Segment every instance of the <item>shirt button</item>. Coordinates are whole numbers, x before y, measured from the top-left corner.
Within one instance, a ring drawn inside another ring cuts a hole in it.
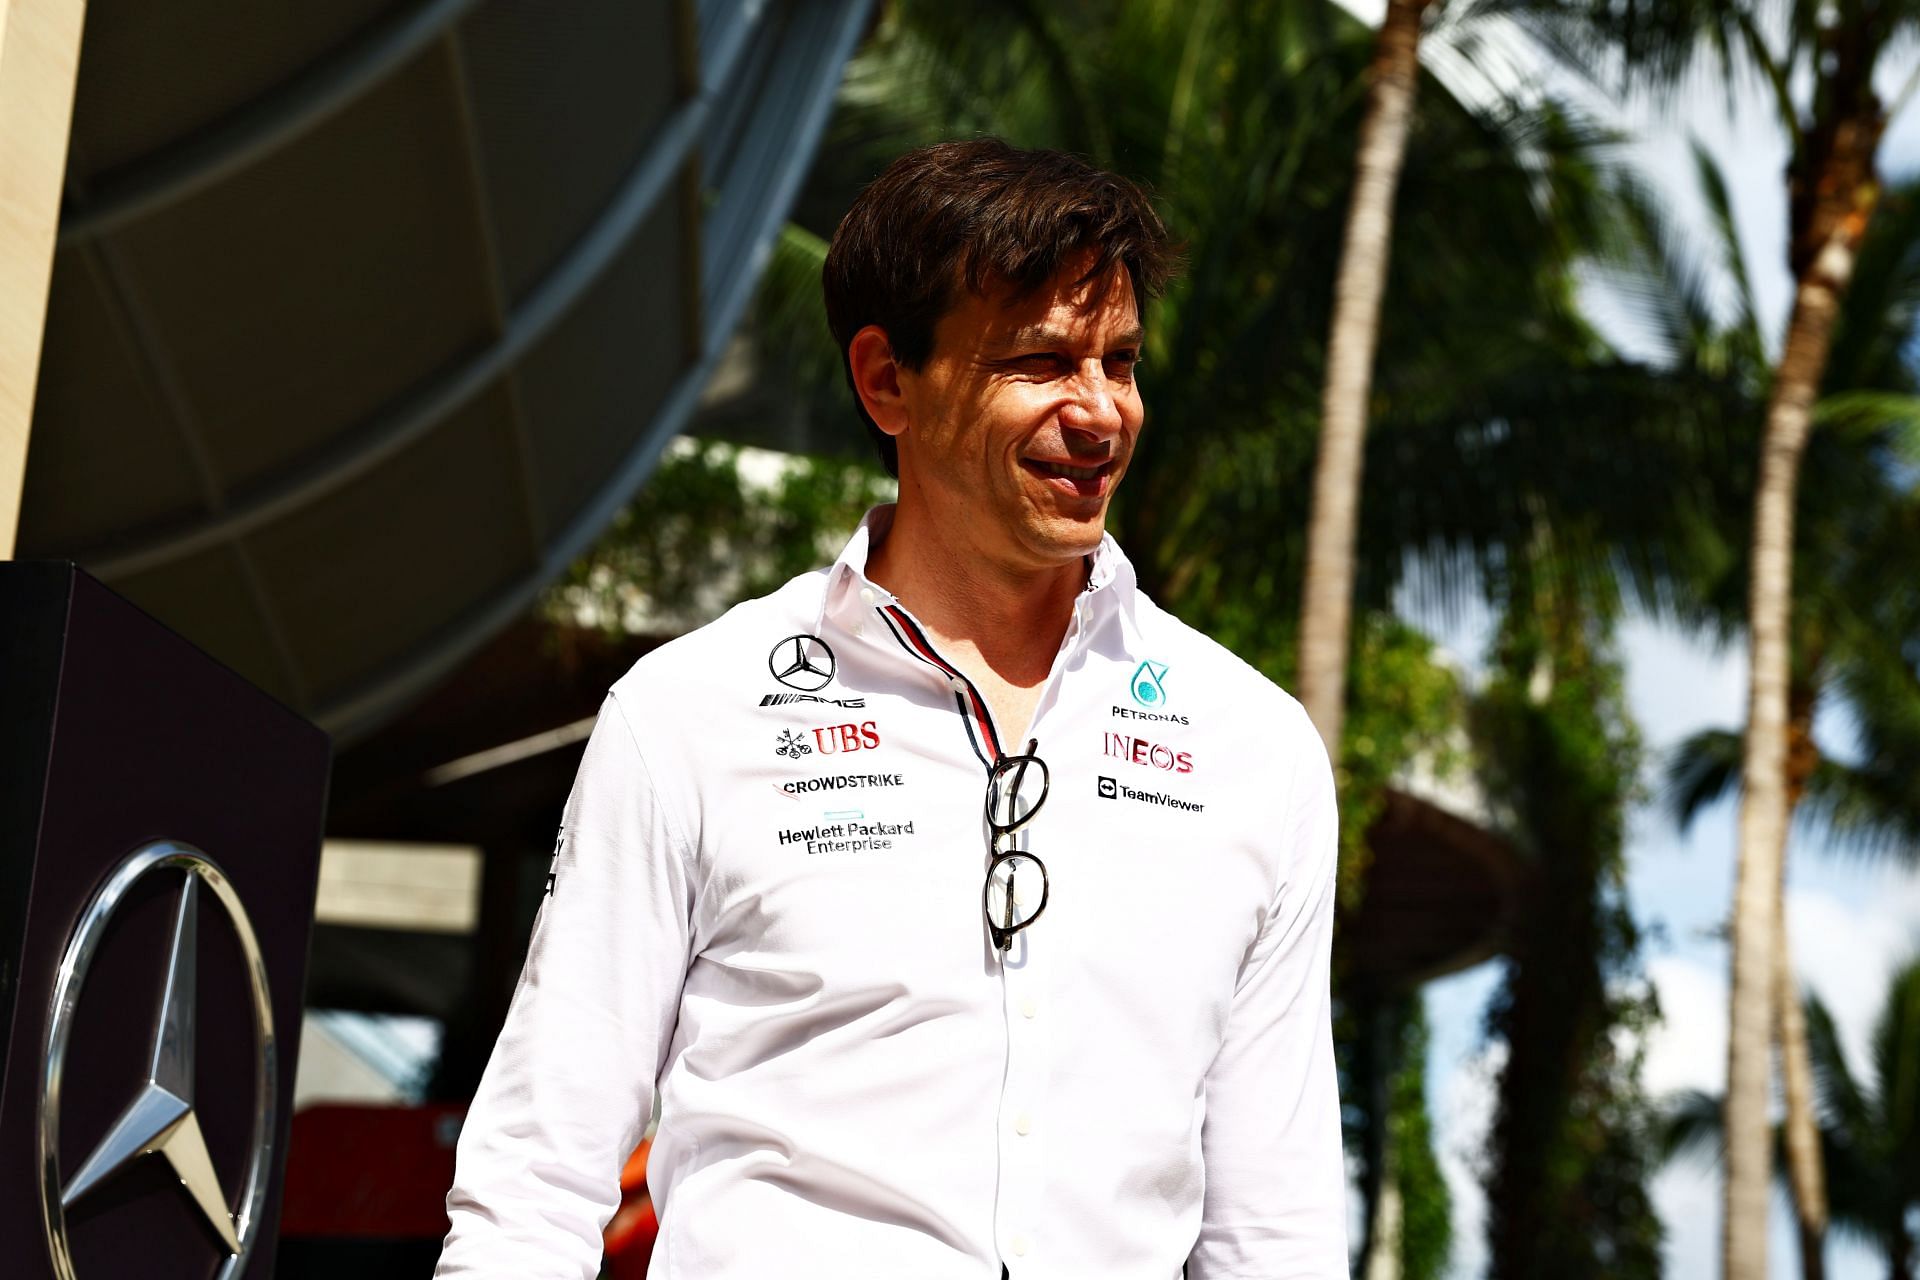
[[[1037,1016],[1038,1006],[1036,1001],[1031,997],[1027,997],[1021,1005],[1021,1012],[1025,1018],[1032,1019]]]
[[[1014,1121],[1014,1128],[1017,1135],[1026,1136],[1031,1132],[1031,1118],[1027,1113],[1023,1112],[1017,1115]]]
[[[956,675],[950,678],[949,683],[952,690],[957,693],[964,693],[967,689],[967,683],[963,677]]]
[[[869,587],[863,587],[859,593],[862,604],[870,608],[873,607],[876,601],[876,596],[874,591]]]
[[[1015,1235],[1010,1242],[1012,1252],[1017,1256],[1024,1257],[1029,1249],[1029,1240],[1023,1235]]]

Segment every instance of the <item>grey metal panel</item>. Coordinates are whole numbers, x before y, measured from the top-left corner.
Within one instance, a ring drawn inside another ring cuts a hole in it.
[[[108,287],[91,268],[83,249],[62,250],[49,300],[45,344],[36,397],[36,413],[43,422],[60,422],[61,429],[35,432],[31,440],[20,524],[44,545],[72,547],[98,542],[122,529],[148,527],[168,520],[203,519],[209,514],[203,487],[186,442],[173,431],[159,394],[148,379],[137,345],[119,308],[102,293]]]
[[[771,0],[700,0],[698,11],[698,34],[700,54],[700,84],[715,88],[734,79],[732,70],[737,64],[743,43],[757,32],[765,29],[764,19]]]
[[[864,13],[835,12],[831,5],[797,6],[784,37],[783,56],[763,87],[738,156],[715,185],[719,193],[709,214],[703,275],[706,285],[707,321],[704,345],[717,356],[736,326],[770,254],[772,244],[810,166],[812,151],[829,118],[838,80],[817,74],[819,65],[843,66],[863,23]],[[805,155],[806,163],[794,163],[796,147]]]
[[[500,389],[478,396],[388,463],[248,539],[312,694],[311,706],[355,690],[368,668],[399,660],[442,628],[445,618],[524,575],[533,563],[519,515],[510,409]]]
[[[589,506],[558,536],[541,567],[501,596],[456,622],[440,645],[427,648],[409,664],[375,680],[357,697],[329,705],[320,712],[320,722],[347,741],[369,730],[394,708],[423,690],[519,612],[540,588],[558,576],[592,541],[651,472],[666,444],[686,424],[734,326],[738,323],[777,230],[810,164],[830,111],[838,77],[865,24],[869,0],[817,1],[793,6],[811,23],[811,63],[812,93],[798,94],[765,112],[767,166],[760,170],[762,191],[783,203],[765,207],[757,223],[742,227],[735,247],[738,258],[749,265],[708,301],[705,348],[699,364],[678,383],[646,435]]]
[[[431,371],[462,359],[492,336],[483,253],[470,213],[474,197],[462,153],[447,49],[441,44],[425,51],[326,123],[261,162],[110,236],[150,311],[159,341],[202,425],[219,488],[237,498],[338,438],[343,426],[364,421]]]
[[[682,320],[701,284],[696,271],[698,226],[690,225],[685,202],[664,198],[594,286],[519,367],[534,466],[539,513],[545,527],[558,527],[591,501],[620,462],[651,427],[678,377],[694,367],[700,355],[698,337]]]
[[[632,0],[626,4],[495,4],[480,8],[461,30],[489,206],[498,233],[505,294],[510,304],[520,299],[545,276],[616,195],[635,163],[655,144],[676,103],[692,95],[693,85],[681,83],[672,0]]]
[[[670,190],[698,138],[698,102],[679,109],[592,228],[573,246],[568,255],[512,313],[499,339],[424,381],[369,420],[337,435],[329,448],[275,482],[248,493],[215,519],[161,538],[130,544],[86,549],[79,554],[97,575],[107,579],[196,551],[265,526],[321,498],[385,462],[498,379],[567,313],[610,263],[661,195]]]
[[[221,662],[244,674],[266,692],[289,705],[299,705],[299,692],[284,673],[274,640],[249,591],[243,567],[233,547],[218,546],[196,555],[117,582],[114,589],[194,642]]]
[[[725,42],[715,49],[703,80],[715,97],[714,114],[703,139],[704,180],[709,190],[721,190],[720,175],[725,171],[738,144],[739,136],[755,105],[755,95],[728,91],[741,84],[763,84],[779,51],[781,37],[791,17],[789,6],[741,5],[737,14],[730,15],[731,25],[715,35]]]
[[[666,442],[684,426],[735,322],[823,126],[840,67],[863,26],[868,0],[700,0],[695,47],[695,0],[571,0],[566,14],[510,0],[482,4],[435,43],[431,22],[456,13],[455,0],[425,0],[361,19],[330,45],[304,27],[309,62],[276,90],[236,74],[219,94],[185,90],[145,153],[121,156],[94,192],[86,156],[76,153],[72,232],[91,247],[61,253],[54,288],[76,317],[48,332],[52,395],[42,399],[31,471],[22,550],[69,555],[137,590],[154,611],[329,727],[353,735],[394,712],[510,618],[587,546],[650,472]],[[67,414],[144,419],[159,499],[142,506],[87,481],[87,454],[112,454],[116,427],[97,430],[88,451],[64,450]],[[127,101],[191,79],[200,46],[164,44],[106,65],[92,44],[82,74],[147,80],[115,89]],[[89,398],[59,370],[85,368],[116,341],[123,370]],[[123,288],[100,294],[90,320],[76,272],[95,259]],[[73,519],[47,518],[52,503],[77,504]],[[124,220],[103,237],[102,207]],[[89,194],[142,198],[87,206]],[[94,21],[110,21],[113,5],[97,0]]]
[[[326,70],[385,34],[393,14],[422,7],[388,0],[330,0],[326,3],[212,0],[89,0],[83,34],[83,64],[75,92],[73,142],[85,149],[80,175],[93,179],[113,170],[145,163],[234,119],[253,115],[317,70]],[[173,63],[177,73],[168,76],[163,60]]]
[[[300,6],[294,10],[223,3],[112,4],[95,0],[89,7],[82,47],[92,61],[77,85],[72,144],[76,185],[60,230],[61,244],[77,243],[171,204],[275,151],[355,99],[446,31],[477,0],[415,0],[352,32],[302,68],[299,56],[344,32],[380,0]],[[190,84],[198,96],[178,94],[178,84],[146,76],[91,73],[93,62],[119,70],[166,43],[207,52]],[[256,95],[234,106],[232,100],[256,89]]]

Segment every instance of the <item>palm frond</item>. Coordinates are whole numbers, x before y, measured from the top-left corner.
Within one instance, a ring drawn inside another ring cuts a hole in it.
[[[1723,1166],[1726,1149],[1721,1098],[1699,1090],[1685,1090],[1669,1097],[1661,1109],[1661,1117],[1657,1131],[1657,1151],[1662,1164],[1687,1158],[1715,1169]]]
[[[1750,358],[1757,363],[1764,362],[1764,347],[1746,257],[1733,211],[1731,198],[1724,174],[1713,157],[1696,138],[1691,141],[1697,183],[1708,208],[1719,242],[1720,262],[1734,284],[1738,307],[1733,326],[1741,341],[1748,345]]]
[[[1871,1050],[1877,1080],[1878,1116],[1882,1137],[1889,1151],[1904,1152],[1916,1166],[1907,1171],[1913,1182],[1906,1190],[1920,1194],[1920,957],[1916,957],[1895,973],[1889,985],[1888,997],[1872,1033]]]
[[[1848,1066],[1832,1016],[1819,997],[1808,995],[1804,1001],[1809,1051],[1819,1105],[1829,1127],[1855,1146],[1870,1135],[1876,1124],[1875,1109]]]
[[[1920,183],[1909,181],[1891,186],[1880,198],[1841,306],[1822,388],[1826,393],[1866,389],[1913,394],[1919,392],[1910,344],[1920,319]]]
[[[1816,422],[1851,433],[1884,436],[1890,449],[1911,465],[1920,465],[1920,395],[1889,391],[1857,390],[1836,392],[1817,401],[1815,412]]]
[[[1920,863],[1920,822],[1916,822],[1915,806],[1920,796],[1911,773],[1889,769],[1879,760],[1855,765],[1824,758],[1811,775],[1798,817],[1822,832],[1828,846],[1839,852],[1869,859],[1888,858],[1910,866]]]
[[[1742,758],[1742,742],[1739,734],[1727,729],[1706,729],[1695,733],[1674,747],[1667,758],[1663,791],[1667,810],[1683,833],[1705,808],[1733,792],[1739,784]]]

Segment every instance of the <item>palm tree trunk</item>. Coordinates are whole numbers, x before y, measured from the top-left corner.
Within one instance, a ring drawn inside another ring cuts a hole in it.
[[[1441,0],[1390,0],[1377,38],[1334,299],[1322,409],[1322,428],[1309,526],[1302,610],[1298,688],[1302,700],[1336,762],[1342,725],[1354,579],[1354,557],[1367,411],[1391,241],[1394,198],[1403,163],[1418,78],[1418,50],[1424,13]]]
[[[1915,1280],[1912,1259],[1914,1248],[1914,1240],[1906,1225],[1905,1205],[1897,1208],[1890,1229],[1884,1238],[1889,1262],[1889,1280]]]
[[[1828,1212],[1817,1119],[1813,1112],[1811,1064],[1804,1011],[1792,973],[1783,894],[1776,922],[1774,993],[1778,1017],[1778,1032],[1786,1111],[1785,1142],[1790,1187],[1797,1220],[1802,1280],[1824,1280],[1824,1241]]]
[[[1402,1269],[1402,1203],[1398,1179],[1390,1155],[1381,1179],[1372,1241],[1365,1264],[1364,1280],[1400,1280]]]
[[[1771,1132],[1767,1109],[1779,887],[1788,813],[1786,779],[1789,664],[1789,625],[1795,492],[1814,402],[1829,352],[1836,315],[1871,208],[1872,195],[1851,190],[1835,194],[1825,182],[1829,200],[1845,200],[1849,216],[1823,220],[1828,232],[1798,281],[1789,327],[1767,412],[1754,514],[1749,601],[1750,675],[1739,833],[1739,862],[1733,917],[1727,1090],[1724,1119],[1727,1149],[1723,1242],[1724,1280],[1765,1280]],[[1873,143],[1868,141],[1866,175],[1870,177]]]
[[[1785,910],[1785,859],[1783,846],[1776,919],[1774,995],[1785,1107],[1785,1143],[1790,1187],[1796,1215],[1803,1280],[1824,1280],[1824,1242],[1828,1211],[1818,1125],[1813,1106],[1812,1071],[1805,1016],[1793,974]],[[1790,719],[1786,770],[1788,820],[1797,808],[1819,757],[1812,735],[1813,689],[1798,681],[1789,692]],[[1803,668],[1818,663],[1814,655],[1802,654]]]
[[[1363,1132],[1361,1188],[1364,1212],[1357,1269],[1364,1275],[1371,1275],[1374,1258],[1383,1252],[1397,1251],[1397,1218],[1390,1244],[1386,1231],[1388,1214],[1385,1202],[1391,1177],[1388,1158],[1391,1146],[1388,1133],[1391,1107],[1391,1080],[1397,1068],[1397,1037],[1393,1002],[1376,992],[1354,993],[1361,1040],[1355,1057],[1358,1077],[1364,1094],[1368,1122]]]

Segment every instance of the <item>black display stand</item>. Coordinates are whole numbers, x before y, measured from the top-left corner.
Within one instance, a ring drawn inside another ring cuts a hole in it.
[[[266,1280],[272,1268],[330,756],[327,736],[68,563],[0,563],[0,1033],[0,1239],[6,1240],[5,1274],[23,1279]],[[213,1207],[223,1203],[243,1252],[235,1255]],[[192,1191],[197,1160],[211,1167]],[[56,1132],[48,1160],[48,1116]]]

